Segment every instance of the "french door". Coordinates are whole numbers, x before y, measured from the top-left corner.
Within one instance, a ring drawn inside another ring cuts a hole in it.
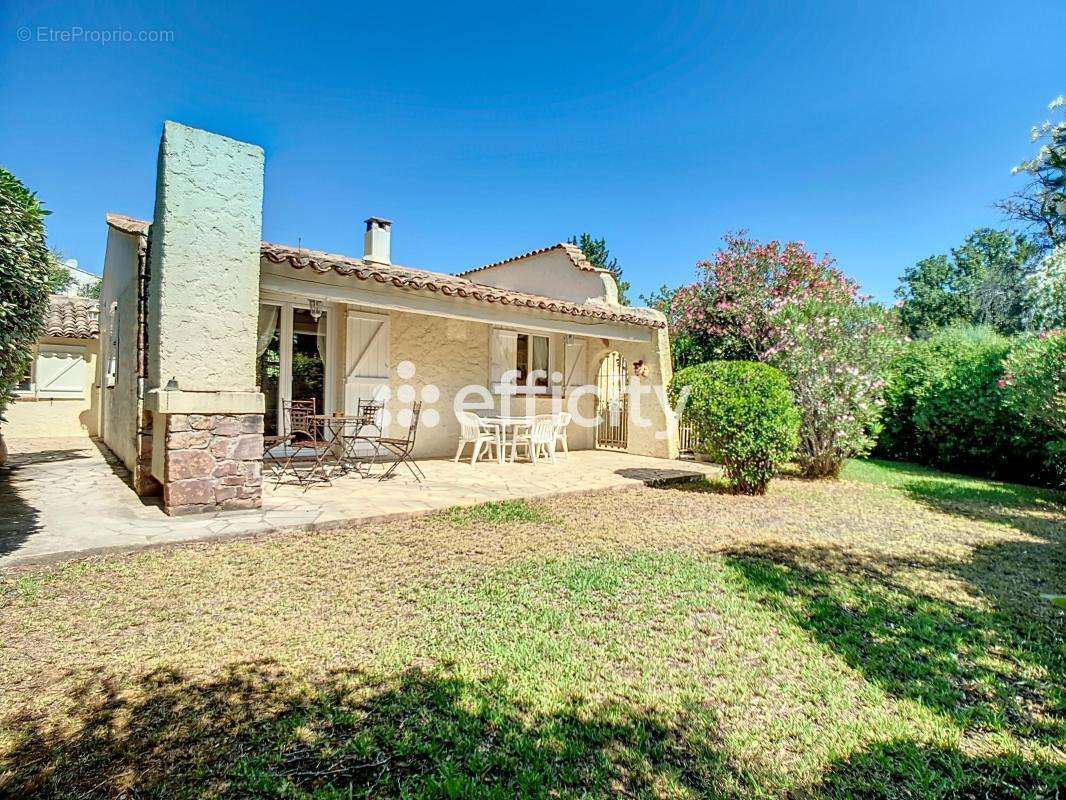
[[[266,300],[261,303],[258,323],[256,373],[257,382],[266,399],[264,426],[267,435],[275,435],[284,429],[283,416],[284,402],[294,400],[314,400],[316,412],[332,413],[331,317],[328,308],[311,308],[309,303],[281,300]]]

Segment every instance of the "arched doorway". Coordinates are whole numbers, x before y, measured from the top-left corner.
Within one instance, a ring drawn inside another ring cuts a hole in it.
[[[626,361],[622,355],[615,350],[605,355],[600,364],[597,377],[597,411],[598,419],[595,441],[596,448],[626,450],[628,442],[628,369]]]

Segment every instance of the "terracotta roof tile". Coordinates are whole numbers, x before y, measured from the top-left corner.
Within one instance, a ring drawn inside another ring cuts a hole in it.
[[[276,264],[286,263],[296,269],[309,269],[320,274],[332,271],[344,276],[352,276],[360,280],[389,284],[402,289],[428,291],[446,296],[514,306],[606,321],[627,323],[659,328],[666,325],[654,312],[645,314],[643,309],[627,309],[620,311],[606,305],[578,304],[555,298],[525,293],[477,283],[461,276],[438,273],[392,265],[377,264],[345,256],[263,242],[261,248],[261,255]]]
[[[619,309],[605,305],[572,303],[565,300],[504,289],[474,282],[463,276],[494,265],[489,265],[457,275],[450,275],[394,265],[382,265],[347,256],[263,242],[260,255],[275,264],[285,263],[297,270],[307,269],[322,274],[330,271],[360,280],[388,284],[405,290],[426,291],[445,296],[551,312],[611,322],[620,322],[658,328],[665,328],[665,323],[653,310],[632,308]],[[590,264],[576,245],[562,243],[511,258],[497,264],[506,263],[561,248],[578,269],[592,271],[602,271]],[[127,233],[146,234],[149,223],[110,213],[107,218],[108,224]]]
[[[43,335],[57,337],[77,339],[90,339],[99,337],[99,303],[95,300],[57,295],[52,295],[50,299],[50,304],[45,316]]]
[[[150,223],[145,221],[139,220],[127,216],[111,213],[107,213],[106,220],[108,225],[122,232],[133,235],[147,235]]]
[[[586,271],[599,272],[606,271],[592,265],[578,246],[568,242],[564,242],[542,248],[458,273],[461,276],[465,276],[495,267],[553,251],[559,249],[564,251],[575,268]]]

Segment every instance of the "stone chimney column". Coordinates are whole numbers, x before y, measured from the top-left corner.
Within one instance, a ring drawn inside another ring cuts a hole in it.
[[[255,377],[256,337],[259,297],[264,155],[260,147],[166,121],[159,150],[154,218],[150,234],[147,338],[148,376],[145,408],[153,414],[152,474],[162,483],[165,512],[178,514],[260,506],[264,397],[257,391]]]

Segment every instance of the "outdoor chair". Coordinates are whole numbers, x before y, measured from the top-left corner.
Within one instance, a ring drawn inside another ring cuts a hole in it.
[[[281,430],[275,435],[264,435],[264,449],[263,454],[264,468],[280,483],[292,454],[291,449],[295,438],[303,440],[314,439],[310,427],[311,419],[316,412],[316,400],[312,398],[308,400],[283,401],[282,408]]]
[[[334,441],[323,437],[323,429],[316,418],[316,398],[304,400],[283,401],[283,438],[279,444],[284,447],[285,458],[278,481],[286,474],[291,474],[301,486],[306,487],[315,482],[323,482],[331,486],[331,472],[326,462],[335,445]]]
[[[568,451],[567,430],[572,420],[572,414],[568,412],[561,412],[555,415],[557,425],[555,435],[555,440],[557,445],[561,445],[564,455],[568,456]]]
[[[471,465],[475,464],[481,453],[482,447],[487,445],[485,452],[491,455],[493,450],[497,450],[496,457],[500,444],[500,433],[497,427],[485,422],[472,412],[459,412],[458,417],[460,429],[458,446],[454,460],[456,464],[460,459],[463,449],[467,444],[471,444]]]
[[[345,432],[345,456],[347,460],[354,460],[360,457],[356,450],[361,442],[370,446],[371,451],[370,458],[364,471],[357,466],[356,470],[362,477],[368,477],[376,462],[381,450],[380,440],[383,436],[382,419],[384,412],[384,403],[377,400],[362,400],[358,401],[356,418],[350,422]]]
[[[377,440],[381,447],[388,451],[394,456],[394,460],[387,470],[380,476],[379,481],[383,481],[393,476],[398,466],[402,463],[407,467],[417,482],[421,483],[426,476],[419,466],[410,457],[414,447],[422,402],[412,403],[410,424],[404,437],[381,437]]]
[[[534,466],[538,463],[538,457],[547,457],[551,463],[555,464],[555,448],[557,428],[557,421],[555,415],[539,415],[534,418],[528,431],[517,433],[512,440],[511,462],[514,463],[518,447],[526,448],[530,460]]]

